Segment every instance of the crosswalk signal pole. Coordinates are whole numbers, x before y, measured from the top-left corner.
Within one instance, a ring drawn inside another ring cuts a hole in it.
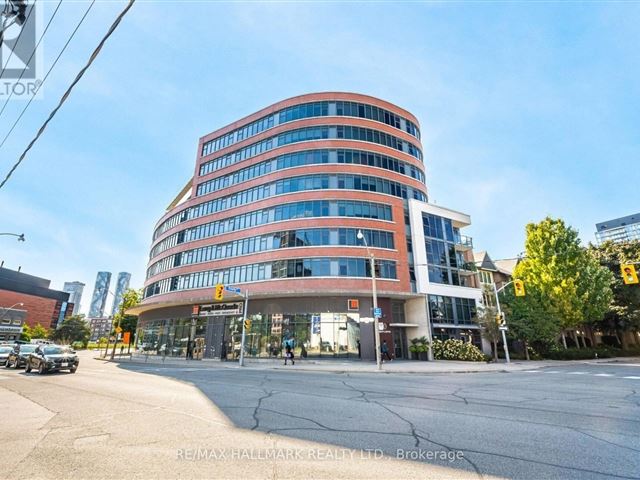
[[[243,313],[242,330],[241,343],[239,364],[242,368],[244,365],[244,356],[246,336],[246,321],[248,318],[248,298],[249,294],[247,290],[244,293],[244,304]]]

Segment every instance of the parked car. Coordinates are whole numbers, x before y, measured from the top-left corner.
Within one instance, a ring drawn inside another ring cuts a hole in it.
[[[0,345],[0,365],[4,365],[6,366],[9,355],[13,350],[13,347],[9,345]]]
[[[14,346],[7,359],[5,366],[7,368],[12,368],[16,369],[24,367],[26,364],[27,359],[29,355],[37,349],[37,345],[31,344],[19,344]]]
[[[29,354],[25,367],[27,373],[33,369],[37,370],[39,374],[43,374],[52,371],[69,370],[70,373],[75,373],[78,367],[79,361],[75,351],[66,346],[54,345],[39,345],[33,353]]]

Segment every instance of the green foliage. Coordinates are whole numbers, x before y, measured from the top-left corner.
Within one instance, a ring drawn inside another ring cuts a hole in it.
[[[64,320],[62,324],[55,330],[51,336],[53,340],[59,343],[70,344],[74,342],[82,342],[83,344],[87,344],[90,336],[90,328],[81,316],[77,316],[72,316]]]
[[[640,240],[623,243],[616,243],[609,241],[598,246],[590,245],[588,250],[591,256],[601,265],[611,272],[611,282],[612,298],[604,318],[596,323],[595,326],[606,333],[611,334],[617,332],[621,334],[626,331],[640,331],[640,285],[625,285],[620,274],[620,264],[640,262]],[[626,342],[623,340],[623,347],[627,347]],[[619,336],[624,339],[624,335]]]
[[[414,338],[410,340],[411,344],[409,347],[409,351],[416,354],[428,352],[429,348],[429,343],[426,336],[422,336],[424,337]]]
[[[38,322],[31,330],[31,338],[36,339],[45,339],[49,338],[49,336],[50,332],[39,323]]]
[[[74,350],[77,350],[86,348],[87,344],[83,343],[85,342],[78,341],[76,341],[72,343],[71,346]]]
[[[451,339],[444,341],[435,338],[432,346],[435,359],[470,361],[478,361],[476,362],[486,361],[486,356],[473,344],[457,339]]]
[[[611,358],[615,357],[617,352],[613,349],[607,348],[581,348],[579,349],[573,348],[558,350],[549,352],[546,356],[546,358],[556,360],[578,360],[600,358]]]
[[[32,329],[26,324],[24,324],[20,337],[20,340],[26,342],[30,342],[30,341],[32,337]]]
[[[516,266],[514,277],[525,281],[526,297],[504,298],[511,314],[508,323],[514,327],[513,336],[526,340],[545,340],[560,333],[564,329],[574,328],[586,322],[600,321],[606,312],[612,297],[610,286],[611,280],[611,273],[600,266],[596,259],[581,247],[577,231],[567,226],[562,220],[547,218],[536,224],[528,224],[526,228],[527,237],[525,244],[526,257]]]
[[[124,331],[135,332],[137,324],[137,316],[129,315],[125,312],[134,307],[140,303],[142,297],[142,293],[140,290],[128,289],[123,293],[122,300],[119,306],[118,311],[114,316],[113,326],[120,326]]]

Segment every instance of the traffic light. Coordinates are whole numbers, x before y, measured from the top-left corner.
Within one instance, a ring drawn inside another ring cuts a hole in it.
[[[525,296],[525,291],[524,282],[521,280],[514,280],[515,296],[520,297]]]
[[[223,300],[224,296],[224,285],[222,284],[217,284],[215,287],[214,299],[217,300]]]
[[[632,284],[636,284],[640,283],[634,264],[621,264],[621,270],[624,283],[628,285]]]
[[[496,324],[500,326],[505,325],[505,317],[504,312],[499,312],[501,313],[497,313],[495,317],[496,323]]]
[[[244,322],[244,328],[247,332],[248,331],[251,329],[251,320],[247,319],[245,319]]]

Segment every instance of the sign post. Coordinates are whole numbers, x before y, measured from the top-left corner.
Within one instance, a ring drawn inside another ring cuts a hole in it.
[[[244,366],[244,356],[246,336],[246,330],[247,322],[244,320],[248,320],[248,290],[244,294],[244,303],[242,329],[240,353],[239,365],[242,367]],[[237,289],[236,293],[240,294],[240,289]]]

